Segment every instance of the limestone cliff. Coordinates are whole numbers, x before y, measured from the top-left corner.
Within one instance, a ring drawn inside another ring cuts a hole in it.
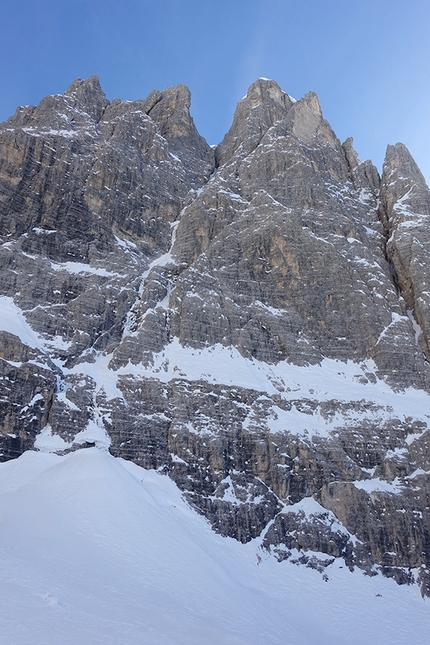
[[[93,442],[143,466],[162,469],[178,484],[191,504],[208,518],[214,529],[244,542],[259,536],[262,550],[321,570],[336,557],[375,576],[379,571],[403,583],[418,582],[424,594],[430,595],[429,451],[430,383],[429,188],[403,144],[388,147],[382,178],[370,161],[360,162],[349,138],[342,145],[323,116],[316,94],[310,93],[296,102],[273,81],[258,79],[238,105],[231,128],[214,152],[198,134],[189,112],[190,94],[185,86],[152,92],[147,99],[133,102],[106,99],[96,77],[75,81],[63,95],[47,97],[36,107],[21,108],[0,127],[0,406],[2,459],[11,459],[27,449],[66,451]]]

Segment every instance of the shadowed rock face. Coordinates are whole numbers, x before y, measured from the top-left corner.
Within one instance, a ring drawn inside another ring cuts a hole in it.
[[[206,516],[215,530],[244,542],[260,536],[262,546],[280,560],[287,558],[321,570],[337,556],[373,575],[382,572],[401,583],[418,581],[424,594],[430,594],[429,458],[429,239],[430,193],[421,174],[403,144],[388,147],[382,179],[370,161],[360,162],[350,139],[341,144],[325,119],[314,92],[295,102],[274,82],[259,78],[239,104],[230,130],[214,152],[198,134],[189,112],[190,94],[185,85],[152,92],[147,99],[131,102],[106,99],[96,77],[75,81],[63,95],[47,97],[36,107],[21,108],[0,127],[0,406],[2,459],[10,459],[30,448],[65,451],[93,442],[145,467],[162,469],[172,477],[195,508]]]
[[[429,281],[430,235],[428,224],[430,213],[430,193],[423,176],[405,146],[401,142],[393,146],[388,146],[383,171],[381,186],[381,199],[388,238],[386,248],[388,257],[396,274],[399,287],[409,309],[420,329],[417,335],[419,344],[428,359],[430,355],[430,285]]]

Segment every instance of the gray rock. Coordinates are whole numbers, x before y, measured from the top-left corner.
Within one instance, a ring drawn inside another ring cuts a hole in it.
[[[244,542],[254,539],[275,556],[323,571],[334,558],[343,558],[347,566],[393,577],[400,583],[417,582],[429,596],[430,534],[428,507],[430,461],[429,396],[429,191],[416,165],[402,144],[388,148],[382,180],[371,161],[360,162],[350,139],[341,144],[324,117],[314,92],[295,102],[273,81],[258,79],[238,105],[232,126],[214,153],[198,133],[189,112],[190,94],[184,85],[153,92],[142,101],[107,101],[96,78],[75,81],[63,95],[45,98],[37,107],[20,108],[0,129],[0,312],[3,329],[0,333],[0,459],[9,459],[57,434],[61,452],[88,444],[109,445],[112,454],[167,473],[216,531]]]
[[[409,315],[415,327],[417,342],[429,360],[430,354],[430,285],[429,281],[430,239],[428,224],[430,213],[430,192],[422,175],[406,147],[399,143],[394,146],[388,146],[383,171],[381,190],[381,201],[388,238],[386,248],[388,258],[409,311]]]

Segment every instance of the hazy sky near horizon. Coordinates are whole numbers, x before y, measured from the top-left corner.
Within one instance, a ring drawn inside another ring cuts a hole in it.
[[[351,135],[361,159],[371,158],[380,170],[387,144],[402,141],[410,150],[430,183],[430,0],[221,0],[153,0],[2,0],[2,37],[0,41],[0,122],[11,115],[18,105],[35,104],[46,95],[64,92],[75,78],[97,74],[108,98],[134,99],[146,97],[152,89],[183,83],[190,87],[192,94],[191,111],[200,133],[212,144],[220,141],[230,126],[237,101],[245,94],[249,85],[261,76],[275,79],[284,91],[298,99],[311,89],[318,94],[324,115],[341,140]]]

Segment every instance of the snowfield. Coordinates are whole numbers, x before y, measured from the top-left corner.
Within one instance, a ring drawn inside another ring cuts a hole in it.
[[[0,464],[0,642],[5,645],[176,645],[270,645],[427,645],[430,631],[430,603],[421,599],[417,586],[403,588],[379,575],[370,579],[357,569],[353,574],[338,560],[326,570],[328,582],[316,571],[286,562],[279,563],[259,547],[260,538],[246,545],[213,533],[208,523],[188,506],[177,487],[167,476],[112,457],[107,451],[89,447],[63,456],[33,451],[25,452],[20,458]]]

